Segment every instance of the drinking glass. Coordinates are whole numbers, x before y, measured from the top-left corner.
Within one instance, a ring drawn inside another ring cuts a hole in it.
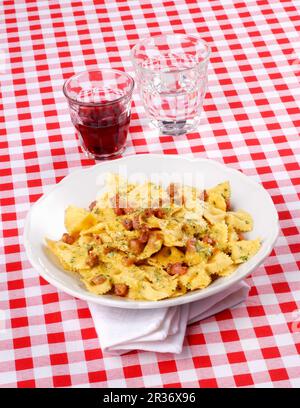
[[[136,80],[144,107],[150,118],[151,122],[165,134],[176,135],[195,130],[199,124],[203,101],[207,86],[207,70],[210,52],[209,45],[197,36],[179,34],[165,34],[143,39],[134,46],[131,53],[136,75]]]
[[[70,112],[72,122],[77,130],[83,149],[88,157],[96,159],[108,159],[121,154],[125,148],[131,113],[131,99],[134,86],[134,81],[129,75],[124,72],[110,69],[85,71],[73,76],[66,81],[63,88],[64,93],[68,101]]]

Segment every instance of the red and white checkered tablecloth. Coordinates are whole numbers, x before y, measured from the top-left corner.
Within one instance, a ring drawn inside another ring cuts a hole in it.
[[[73,0],[3,0],[0,12],[0,78],[1,82],[0,165],[1,212],[0,221],[0,386],[18,387],[152,387],[156,386],[193,387],[300,387],[300,281],[299,196],[300,114],[299,110],[300,44],[299,38],[300,20],[296,0],[215,0],[151,0]],[[124,155],[144,153],[186,154],[197,157],[206,157],[222,161],[261,182],[271,195],[279,213],[281,232],[275,248],[267,260],[247,280],[252,288],[246,303],[188,327],[182,354],[178,355],[132,352],[119,358],[102,354],[87,304],[59,291],[40,277],[27,260],[22,241],[24,218],[31,205],[52,185],[77,168],[93,165],[80,151],[62,91],[63,81],[75,72],[97,67],[111,67],[133,72],[128,51],[138,39],[146,35],[167,32],[184,32],[201,35],[213,47],[209,73],[209,89],[205,101],[201,125],[198,132],[179,137],[161,136],[148,126],[139,97],[135,92],[128,147]]]

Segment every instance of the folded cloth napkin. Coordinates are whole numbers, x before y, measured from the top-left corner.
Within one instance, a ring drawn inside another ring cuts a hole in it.
[[[98,305],[94,303],[88,303],[103,352],[120,355],[133,350],[141,350],[158,352],[181,353],[187,325],[206,318],[226,309],[230,308],[240,303],[246,299],[249,291],[249,287],[244,281],[237,284],[213,296],[192,303],[174,307],[155,309],[131,309],[111,308]]]

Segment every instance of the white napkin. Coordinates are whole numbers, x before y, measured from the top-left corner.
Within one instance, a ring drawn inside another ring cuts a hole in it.
[[[167,308],[155,309],[132,309],[110,308],[101,306],[94,303],[88,303],[103,352],[120,355],[133,350],[141,350],[159,352],[181,353],[187,325],[206,318],[226,309],[230,308],[240,303],[246,299],[249,291],[249,286],[244,282],[239,282],[235,286],[208,298],[185,305]]]

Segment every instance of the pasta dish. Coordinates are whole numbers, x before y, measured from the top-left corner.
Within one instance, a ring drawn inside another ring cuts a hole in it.
[[[182,295],[189,291],[205,288],[216,279],[232,274],[241,263],[247,262],[260,248],[260,239],[250,240],[243,235],[254,228],[251,215],[241,209],[232,208],[230,202],[230,183],[226,181],[204,191],[193,187],[171,183],[166,187],[149,181],[142,183],[130,183],[115,174],[110,174],[103,194],[86,209],[70,205],[65,212],[65,225],[66,231],[58,241],[46,239],[47,245],[65,270],[70,271],[78,275],[88,291],[97,295],[112,294],[132,299],[154,301]]]

